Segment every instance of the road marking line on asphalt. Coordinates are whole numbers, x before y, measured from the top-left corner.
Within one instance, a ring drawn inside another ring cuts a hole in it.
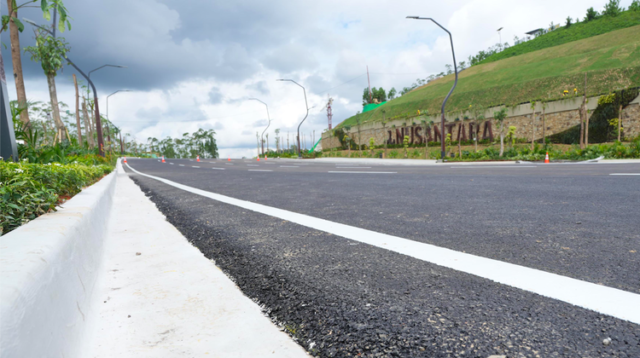
[[[517,166],[513,166],[509,165],[510,166],[458,166],[460,167],[455,166],[451,166],[450,168],[459,169],[475,169],[494,168],[537,168],[537,166],[525,166],[521,165]]]
[[[222,168],[213,167],[210,169],[219,170],[224,170],[226,169]]]
[[[254,169],[248,169],[248,171],[259,172],[271,172],[274,170],[270,170]]]
[[[352,167],[346,166],[342,167],[340,166],[336,166],[336,169],[371,169],[371,167]]]
[[[640,176],[640,173],[612,173],[609,175],[616,176]]]
[[[174,165],[174,163],[169,163],[170,165]]]
[[[184,166],[184,164],[179,164],[179,166]]]
[[[290,166],[282,165],[279,167],[288,168],[297,168],[300,166]]]
[[[231,165],[235,165],[232,163],[226,163],[224,164]]]
[[[328,173],[352,173],[363,174],[361,173],[368,174],[395,174],[398,172],[382,172],[364,171],[328,171]]]
[[[181,184],[162,178],[138,172],[127,163],[128,167],[137,174],[151,178],[182,190],[215,200],[321,231],[398,253],[437,265],[463,272],[571,304],[634,323],[640,325],[640,294],[629,292],[527,267],[456,251],[449,249],[339,223],[260,204],[250,202],[206,191]]]
[[[258,166],[260,165],[254,164],[247,164],[247,166]]]
[[[194,168],[200,168],[200,166],[191,166]]]

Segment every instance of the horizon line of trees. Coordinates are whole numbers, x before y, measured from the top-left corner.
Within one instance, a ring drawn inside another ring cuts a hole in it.
[[[213,129],[207,130],[200,128],[195,132],[192,133],[184,132],[181,138],[172,138],[170,135],[162,139],[158,139],[154,137],[148,137],[147,142],[147,147],[150,152],[158,154],[167,158],[194,158],[197,156],[204,158],[218,158],[219,154],[217,144],[215,137],[216,132]]]

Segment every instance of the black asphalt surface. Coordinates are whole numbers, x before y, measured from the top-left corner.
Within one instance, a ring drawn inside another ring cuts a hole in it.
[[[201,197],[148,178],[131,175],[174,225],[240,285],[241,290],[256,301],[311,353],[318,356],[479,357],[501,354],[511,357],[640,357],[640,326],[449,269]],[[129,159],[129,164],[138,171],[216,193],[452,249],[551,272],[640,294],[640,176],[611,176],[610,173],[640,173],[639,164],[528,164],[501,166],[456,166],[444,164],[426,167],[336,164],[307,161],[207,161],[171,160],[164,164],[154,160]],[[391,172],[387,173],[331,173],[336,172]]]

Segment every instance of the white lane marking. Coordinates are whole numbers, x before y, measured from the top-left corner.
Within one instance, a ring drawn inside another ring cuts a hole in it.
[[[222,168],[213,167],[210,169],[219,170],[224,170],[226,169]]]
[[[200,166],[191,166],[194,168],[200,168]]]
[[[640,176],[640,173],[612,173],[609,175],[616,176]]]
[[[300,166],[290,166],[282,165],[279,167],[288,168],[297,168]]]
[[[260,165],[254,164],[247,164],[247,166],[256,166],[256,167]]]
[[[169,163],[170,165],[174,165],[174,163]]]
[[[179,164],[179,166],[184,166],[184,164]]]
[[[371,169],[371,167],[362,167],[354,166],[356,167],[342,166],[336,166],[336,169]]]
[[[510,166],[458,166],[460,167],[453,166],[449,168],[458,169],[475,169],[494,168],[537,168],[537,166],[523,166],[525,165],[514,166],[508,165]]]
[[[226,163],[224,164],[231,165],[235,165],[232,163]]]
[[[456,251],[395,236],[380,233],[285,210],[229,197],[180,184],[166,179],[139,172],[126,164],[135,173],[151,178],[180,189],[218,201],[277,218],[314,229],[391,251],[441,266],[449,268],[548,297],[634,323],[640,325],[640,295],[621,290],[518,265]]]
[[[361,173],[368,174],[394,174],[398,172],[382,172],[364,171],[328,171],[328,173],[352,173],[363,174]]]
[[[254,169],[248,169],[248,171],[257,172],[271,172],[274,170],[270,170]]]

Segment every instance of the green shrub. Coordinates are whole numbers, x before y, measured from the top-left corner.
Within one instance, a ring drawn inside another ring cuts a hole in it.
[[[112,171],[112,165],[86,165],[78,163],[68,164],[52,163],[44,164],[16,163],[0,161],[0,235],[8,232],[43,214],[54,210],[61,197],[70,197],[81,191],[85,187]]]
[[[398,151],[394,150],[391,150],[389,153],[389,157],[392,158],[397,158],[399,154]]]

